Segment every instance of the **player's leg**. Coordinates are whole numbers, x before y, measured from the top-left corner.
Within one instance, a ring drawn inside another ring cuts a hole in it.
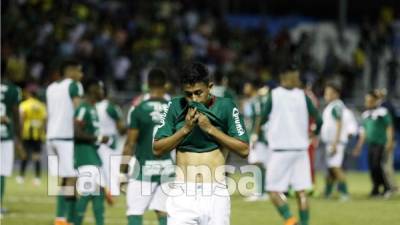
[[[368,147],[368,159],[370,174],[372,185],[373,186],[370,195],[370,197],[375,197],[379,195],[379,176],[378,172],[379,168],[379,163],[377,163],[377,162],[379,155],[379,146],[370,144]]]
[[[41,141],[37,141],[33,150],[32,155],[32,160],[34,164],[35,170],[35,178],[39,180],[40,182],[41,172],[41,155],[42,143]]]
[[[111,188],[116,188],[115,186],[117,185],[113,185],[111,184],[111,180],[115,180],[116,179],[112,179],[111,172],[111,164],[110,162],[112,153],[112,149],[105,145],[101,145],[98,150],[98,153],[102,162],[102,170],[104,177],[105,197],[109,205],[113,205],[114,203],[113,196],[112,198],[111,192]],[[116,177],[118,176],[117,174]]]
[[[5,141],[2,141],[0,144],[1,149],[0,154],[0,186],[1,190],[0,197],[0,215],[4,213],[5,213],[4,202],[4,198],[6,186],[6,177],[10,176],[12,173],[13,164],[14,160],[14,145],[13,141],[9,140]]]
[[[292,188],[296,191],[296,195],[298,206],[300,222],[301,225],[309,225],[309,205],[307,197],[305,190],[312,188],[312,182],[310,168],[309,157],[307,151],[297,152],[296,160],[293,163],[293,169],[291,179]]]
[[[196,192],[187,191],[189,187],[195,190],[195,184],[191,183],[185,183],[183,184],[175,184],[173,185],[166,201],[166,209],[168,216],[168,225],[199,225],[200,215],[197,209],[198,205],[198,202],[195,195],[192,194]]]
[[[164,183],[160,185],[156,183],[153,183],[153,185],[157,185],[154,191],[154,193],[151,200],[149,204],[149,210],[153,210],[156,212],[159,223],[159,225],[167,225],[167,222],[166,203],[169,191],[169,187],[168,184],[170,183]]]
[[[343,159],[344,157],[345,145],[339,144],[336,149],[336,154],[330,157],[328,164],[330,170],[333,176],[333,178],[338,184],[338,189],[341,195],[341,200],[347,200],[348,196],[348,192],[346,180],[345,175],[342,169]]]
[[[92,197],[92,201],[93,207],[92,205],[93,210],[94,218],[95,216],[96,225],[104,225],[104,214],[105,210],[104,206],[105,194],[105,190],[102,186],[102,188],[100,188],[100,193],[93,196]]]
[[[382,144],[379,148],[377,159],[377,171],[378,181],[381,186],[383,186],[384,190],[383,191],[383,195],[386,197],[390,197],[390,185],[387,177],[384,171],[384,159],[385,149],[383,145]]]
[[[16,182],[20,184],[24,183],[25,174],[27,165],[28,165],[29,159],[32,155],[32,143],[33,142],[25,140],[27,141],[23,141],[24,148],[25,154],[23,158],[21,158],[19,176],[16,177]]]
[[[143,215],[150,203],[152,198],[153,192],[156,187],[153,187],[151,182],[136,180],[133,179],[129,181],[127,188],[127,211],[126,213],[128,221],[128,225],[143,225]]]
[[[267,146],[260,142],[256,142],[253,147],[253,148],[250,152],[248,161],[251,164],[258,167],[261,172],[261,173],[260,177],[254,177],[255,181],[256,191],[250,196],[245,199],[245,201],[249,201],[249,202],[262,200],[266,200],[266,196],[263,195],[267,192],[265,192],[265,184],[266,170],[264,166],[267,159]]]
[[[210,196],[203,196],[209,201],[207,205],[210,205],[209,212],[209,217],[211,219],[204,224],[208,225],[229,225],[230,223],[230,219],[231,207],[229,191],[224,187],[219,187],[215,185],[213,187],[214,193]]]
[[[286,197],[283,193],[287,191],[289,186],[290,176],[292,172],[293,153],[288,151],[271,151],[271,157],[268,163],[267,174],[267,190],[270,196],[271,201],[275,206],[281,216],[285,220],[285,224],[296,224],[297,220],[293,216],[292,212],[290,210],[288,202]]]
[[[334,184],[335,182],[332,169],[330,168],[328,168],[327,170],[326,179],[325,177],[326,182],[325,186],[324,195],[325,198],[330,198],[334,188]]]

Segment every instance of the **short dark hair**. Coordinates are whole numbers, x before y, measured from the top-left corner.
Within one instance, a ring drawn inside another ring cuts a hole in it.
[[[63,61],[60,67],[60,74],[63,76],[65,76],[65,71],[67,68],[73,66],[71,67],[79,66],[82,64],[76,60],[72,59],[68,59]]]
[[[159,68],[154,68],[149,72],[148,79],[148,84],[150,88],[155,87],[163,87],[166,83],[167,80],[165,71]]]
[[[84,79],[83,84],[84,92],[87,93],[88,93],[89,90],[93,85],[97,85],[101,87],[101,85],[102,81],[98,79],[94,78],[89,78],[85,80]]]
[[[341,85],[337,84],[339,83],[332,82],[328,82],[325,86],[325,87],[329,87],[333,89],[340,95],[342,90]]]
[[[197,62],[193,62],[183,67],[180,72],[181,82],[183,85],[190,84],[192,85],[199,82],[203,82],[207,84],[210,82],[209,73],[208,69],[207,68],[204,64]]]

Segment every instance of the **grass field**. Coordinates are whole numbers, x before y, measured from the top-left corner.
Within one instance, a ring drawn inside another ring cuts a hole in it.
[[[351,195],[351,200],[347,202],[340,202],[334,199],[328,200],[319,197],[311,198],[311,225],[389,225],[400,224],[400,194],[388,200],[380,199],[368,199],[367,197],[370,187],[369,178],[367,173],[349,173],[348,178],[349,188]],[[47,183],[44,181],[40,187],[34,187],[29,177],[25,180],[25,184],[19,186],[15,181],[15,176],[7,180],[5,203],[8,213],[0,222],[1,225],[49,225],[53,222],[55,207],[55,197],[47,197]],[[236,195],[232,196],[232,202],[231,225],[277,225],[284,224],[270,202],[264,202],[250,203],[244,202],[242,196]],[[126,224],[125,211],[125,198],[122,196],[117,199],[116,206],[106,208],[106,225],[119,224]],[[145,214],[145,225],[157,225],[153,212],[150,212]],[[85,220],[85,224],[94,224],[90,205]],[[321,191],[323,183],[322,177],[319,175],[317,190]],[[291,209],[297,214],[294,199],[291,199]],[[398,173],[398,181],[400,177]]]

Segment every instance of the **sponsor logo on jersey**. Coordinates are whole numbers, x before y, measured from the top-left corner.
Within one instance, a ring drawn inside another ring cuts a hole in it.
[[[245,131],[241,123],[240,124],[239,110],[235,107],[232,112],[232,113],[234,120],[237,131],[240,137],[241,136],[245,133]]]
[[[163,104],[164,109],[162,113],[161,114],[160,123],[159,128],[163,127],[165,124],[165,119],[168,111],[172,103],[170,100],[168,103],[168,105],[165,105]]]

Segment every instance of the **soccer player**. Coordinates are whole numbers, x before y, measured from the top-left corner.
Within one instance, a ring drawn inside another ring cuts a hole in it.
[[[76,173],[73,166],[74,132],[74,110],[79,104],[80,100],[83,95],[83,88],[80,82],[83,76],[81,64],[78,61],[68,60],[62,64],[60,71],[62,79],[51,83],[46,90],[46,100],[48,113],[47,130],[47,146],[48,154],[58,157],[57,164],[52,161],[49,162],[49,172],[54,176],[62,177],[62,186],[70,186],[75,184]],[[69,218],[68,222],[73,222],[72,216],[75,211],[75,198],[72,196],[66,197],[62,187],[60,194],[57,198],[56,216],[55,225],[65,225],[67,212],[69,212]]]
[[[21,92],[20,88],[10,81],[8,72],[2,81],[0,88],[0,121],[1,119],[0,128],[0,148],[1,146],[0,155],[0,219],[6,211],[3,204],[3,200],[5,191],[5,187],[6,177],[10,176],[12,172],[14,160],[14,147],[18,151],[23,151],[21,142],[20,131],[20,123],[19,119],[18,106],[21,100]]]
[[[348,199],[348,192],[346,182],[345,175],[342,169],[342,165],[346,146],[348,138],[344,121],[344,112],[346,107],[340,98],[340,87],[334,83],[326,84],[324,91],[324,98],[327,104],[323,112],[323,120],[324,122],[321,129],[321,139],[326,144],[325,153],[328,170],[328,173],[326,178],[325,197],[329,198],[332,193],[334,185],[337,181],[339,191],[341,195],[341,200],[344,201]]]
[[[85,87],[84,88],[86,93],[84,101],[82,101],[75,111],[74,116],[75,120],[74,125],[74,129],[75,133],[74,138],[74,168],[78,170],[79,175],[88,176],[93,185],[81,184],[78,179],[78,188],[79,198],[76,205],[76,213],[74,225],[81,225],[87,205],[91,201],[96,224],[97,225],[104,225],[104,199],[105,194],[104,187],[104,176],[101,167],[102,163],[98,151],[100,144],[106,144],[110,146],[114,140],[107,136],[101,135],[99,128],[99,120],[95,105],[95,104],[103,98],[103,88],[101,82],[92,79],[85,82]]]
[[[229,98],[235,101],[236,99],[236,97],[234,93],[228,86],[228,79],[224,74],[221,68],[219,68],[215,71],[214,76],[214,85],[212,89],[211,90],[211,94],[213,94],[215,96],[220,97]]]
[[[154,210],[156,212],[160,225],[166,225],[167,223],[165,204],[167,195],[160,186],[168,184],[162,181],[160,175],[167,172],[163,170],[169,166],[173,174],[173,162],[170,154],[168,153],[158,156],[153,155],[153,137],[156,126],[160,125],[162,117],[168,107],[168,100],[165,99],[166,93],[165,87],[166,81],[166,75],[164,71],[160,69],[152,69],[149,74],[148,84],[150,97],[142,102],[136,107],[132,106],[129,112],[128,119],[128,124],[129,128],[127,138],[124,147],[123,155],[129,157],[134,156],[139,166],[139,173],[134,172],[137,176],[130,180],[127,187],[127,211],[128,225],[143,225],[143,215],[146,209]],[[127,168],[123,163],[120,171],[125,173]],[[146,170],[148,166],[160,167],[154,170],[150,169]]]
[[[248,158],[249,163],[257,166],[261,171],[261,177],[255,179],[257,189],[255,193],[244,200],[251,202],[254,201],[260,201],[267,200],[268,196],[265,190],[265,169],[267,164],[268,158],[268,148],[267,143],[264,136],[263,129],[258,128],[260,122],[260,118],[262,99],[258,94],[258,88],[261,82],[254,80],[244,83],[243,92],[247,99],[247,100],[244,104],[244,115],[247,120],[247,127],[250,134],[251,132],[250,145],[250,150]]]
[[[28,162],[28,158],[30,155],[35,167],[35,174],[34,185],[40,185],[41,164],[40,162],[42,143],[45,138],[45,130],[47,115],[46,107],[44,103],[39,100],[36,96],[37,86],[32,84],[25,88],[24,94],[26,99],[20,104],[19,108],[20,118],[22,125],[22,136],[24,147],[27,152],[28,157],[22,160],[20,170],[20,174],[17,178],[17,183],[23,183],[27,164]]]
[[[209,79],[209,72],[205,65],[198,63],[189,63],[180,72],[183,91],[185,96],[172,99],[168,104],[168,112],[162,117],[161,125],[155,135],[154,150],[155,155],[162,155],[176,148],[177,171],[175,184],[167,200],[168,225],[197,224],[209,224],[228,225],[230,221],[230,199],[226,184],[224,166],[228,150],[234,152],[243,157],[247,156],[249,151],[248,136],[241,116],[238,109],[231,99],[216,97],[210,94],[213,84]],[[203,191],[208,193],[202,195]]]
[[[111,162],[111,160],[116,160],[116,157],[112,158],[113,155],[118,155],[121,153],[117,148],[117,142],[119,136],[125,133],[125,126],[123,117],[122,112],[119,106],[112,102],[107,98],[107,90],[103,87],[104,98],[96,104],[96,108],[99,118],[100,134],[111,138],[112,142],[111,146],[106,145],[104,144],[100,146],[98,152],[102,161],[102,168],[106,181],[106,186],[109,190],[107,192],[108,199],[111,200],[111,194],[117,193],[119,188],[118,183],[118,178],[119,162]],[[112,170],[118,173],[116,174],[111,174]],[[112,166],[117,168],[111,168]]]
[[[354,157],[360,155],[362,146],[366,141],[368,149],[368,158],[370,174],[373,185],[370,195],[372,197],[378,197],[381,195],[385,197],[390,197],[392,193],[390,189],[390,185],[386,176],[385,175],[383,167],[386,155],[392,154],[394,145],[394,132],[392,119],[387,109],[379,106],[379,98],[373,90],[365,96],[365,108],[367,109],[362,115],[362,128],[360,132],[360,136],[357,144],[353,152]],[[384,190],[380,190],[382,186]]]
[[[285,221],[285,225],[299,224],[297,219],[292,215],[286,198],[283,193],[288,191],[289,185],[296,193],[301,225],[308,225],[309,219],[309,206],[305,190],[312,188],[309,159],[307,151],[310,137],[309,132],[309,117],[315,118],[317,126],[314,131],[317,135],[322,124],[322,120],[317,110],[308,96],[306,96],[303,90],[296,88],[299,81],[299,72],[294,64],[292,64],[283,69],[280,75],[280,87],[273,90],[269,96],[264,108],[261,121],[263,122],[268,120],[268,134],[267,132],[269,146],[272,151],[267,169],[267,189],[274,204]]]

